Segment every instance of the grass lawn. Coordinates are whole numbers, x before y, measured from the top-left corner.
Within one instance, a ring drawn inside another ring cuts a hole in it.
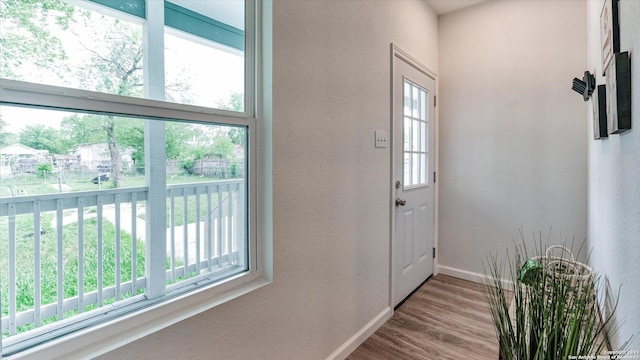
[[[17,240],[16,269],[17,312],[34,308],[35,281],[34,276],[34,252],[33,217],[29,215],[18,215],[16,219],[16,236]],[[45,233],[41,235],[41,304],[53,303],[57,302],[57,278],[58,274],[57,263],[57,244],[56,231],[50,225],[53,214],[45,213],[43,217],[42,226]],[[79,260],[78,243],[78,223],[63,226],[63,291],[65,299],[78,295],[78,264]],[[85,294],[97,290],[97,220],[93,218],[84,221],[84,273],[83,284]],[[137,253],[132,255],[131,237],[124,230],[121,234],[120,252],[121,260],[120,278],[122,283],[131,280],[132,258],[137,258],[137,277],[145,276],[144,242],[137,241]],[[115,284],[116,274],[116,258],[115,227],[106,220],[103,224],[103,286],[108,287]],[[3,316],[8,315],[8,242],[8,219],[4,216],[0,221],[0,293],[2,304],[1,311]],[[21,331],[25,331],[33,326],[26,325]],[[125,293],[124,298],[132,295]],[[94,305],[84,310],[90,310]]]

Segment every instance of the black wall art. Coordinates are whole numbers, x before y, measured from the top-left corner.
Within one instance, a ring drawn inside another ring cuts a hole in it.
[[[602,65],[602,75],[605,75],[607,69],[615,53],[620,52],[620,35],[618,13],[618,0],[605,0],[604,6],[602,10],[600,19],[601,35]]]
[[[606,96],[606,85],[598,85],[595,90],[592,96],[593,114],[594,136],[595,140],[608,137],[607,121]]]
[[[628,51],[627,52],[615,53],[606,71],[607,114],[608,130],[609,134],[619,134],[631,129],[631,64]]]

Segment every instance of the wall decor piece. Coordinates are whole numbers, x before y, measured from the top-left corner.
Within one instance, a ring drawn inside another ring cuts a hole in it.
[[[598,85],[595,90],[592,96],[593,118],[593,124],[594,138],[595,140],[608,137],[607,120],[606,97],[606,85]]]
[[[612,59],[614,54],[620,51],[620,42],[618,16],[618,0],[605,0],[600,19],[601,31],[602,70],[602,75],[605,75],[607,69]]]
[[[608,134],[619,134],[631,129],[631,65],[628,52],[623,52],[619,53],[615,53],[606,74],[607,112]]]
[[[572,84],[572,89],[583,96],[583,101],[588,101],[592,94],[594,90],[596,85],[595,78],[588,70],[584,72],[583,80],[577,79],[579,78],[574,78]]]

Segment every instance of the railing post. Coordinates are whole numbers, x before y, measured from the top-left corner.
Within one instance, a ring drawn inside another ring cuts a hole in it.
[[[196,273],[200,273],[201,258],[200,249],[201,244],[200,221],[200,214],[201,210],[200,203],[200,198],[201,194],[200,191],[200,187],[195,187],[195,214],[196,212],[195,221],[195,245]]]
[[[221,185],[216,185],[217,199],[217,215],[216,222],[217,226],[216,231],[217,229],[216,236],[216,251],[217,263],[218,267],[222,267],[222,254],[223,232],[223,208],[222,204],[223,196]]]
[[[116,301],[121,299],[121,237],[121,218],[120,199],[120,195],[116,194],[114,200],[115,204],[115,271],[115,297]]]
[[[183,275],[185,279],[189,277],[189,255],[188,250],[189,246],[188,229],[188,192],[185,187],[183,190],[183,254],[184,268]]]
[[[99,307],[103,306],[103,297],[104,261],[104,256],[103,245],[104,241],[103,234],[103,224],[104,220],[103,215],[103,205],[102,196],[98,195],[96,200],[97,204],[97,272],[97,303]]]
[[[170,265],[171,263],[170,279],[171,283],[174,283],[176,278],[176,249],[175,222],[175,193],[174,189],[170,189],[166,192],[169,199],[169,226],[170,234],[169,233],[170,240]]]
[[[41,275],[42,271],[41,264],[41,234],[40,221],[41,217],[40,208],[40,201],[34,201],[33,206],[34,252],[34,323],[37,328],[41,325],[41,291],[42,287],[41,282]]]
[[[78,199],[77,206],[77,220],[78,228],[77,232],[78,240],[78,312],[80,313],[84,312],[84,253],[84,200],[82,197]]]
[[[246,203],[244,181],[242,181],[236,185],[238,186],[236,201],[237,203],[235,207],[236,227],[236,248],[238,259],[238,264],[246,268],[248,264],[248,259],[246,250],[247,248],[247,236],[246,214],[248,207]]]
[[[227,187],[227,203],[228,209],[226,218],[227,234],[227,252],[228,256],[226,265],[228,266],[233,264],[233,220],[234,216],[233,207],[233,202],[234,198],[232,188],[232,184],[228,182]]]
[[[212,186],[207,184],[206,189],[206,193],[207,209],[205,221],[205,251],[207,262],[207,271],[211,273],[212,266],[213,236],[212,203],[211,205],[212,199],[211,195],[212,191]]]
[[[56,213],[56,222],[57,230],[56,228],[57,250],[57,319],[61,321],[64,317],[63,302],[64,304],[64,263],[63,250],[64,246],[63,241],[63,203],[62,199],[58,199],[56,203],[57,210]],[[41,232],[42,228],[37,231]]]
[[[9,259],[9,306],[8,310],[9,314],[9,335],[16,335],[16,294],[17,296],[16,287],[16,217],[15,204],[11,203],[8,210],[9,214],[8,220],[9,230],[9,247],[8,251]]]
[[[137,294],[137,195],[134,191],[131,198],[131,251],[131,279],[132,283],[131,290],[131,295],[134,296]]]

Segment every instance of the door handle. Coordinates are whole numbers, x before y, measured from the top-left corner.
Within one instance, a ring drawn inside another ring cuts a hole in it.
[[[398,196],[395,201],[396,206],[405,206],[406,204],[406,200],[399,198]]]

